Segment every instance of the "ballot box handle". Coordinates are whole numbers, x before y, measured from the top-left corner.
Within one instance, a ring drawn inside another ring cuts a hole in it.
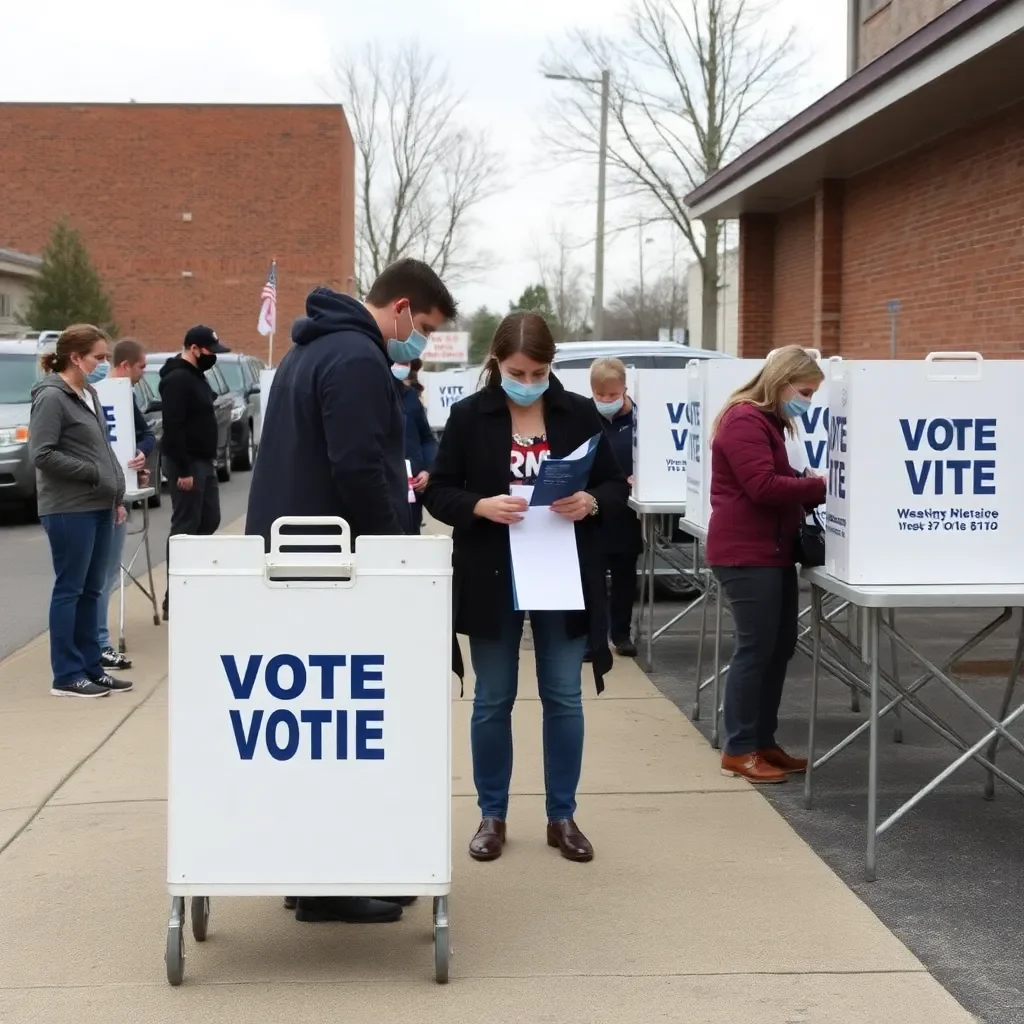
[[[323,516],[319,517],[283,517],[275,521],[271,526],[270,549],[266,563],[267,581],[293,583],[327,581],[350,582],[355,575],[350,526],[340,517]]]
[[[935,381],[958,381],[981,380],[984,361],[982,353],[967,351],[939,351],[930,353],[925,358],[927,379]],[[954,372],[949,368],[941,368],[942,363],[954,363],[962,365],[960,370]],[[969,370],[962,366],[966,363],[974,364],[973,368]]]

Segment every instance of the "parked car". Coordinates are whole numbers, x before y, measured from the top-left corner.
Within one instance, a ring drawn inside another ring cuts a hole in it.
[[[628,368],[645,369],[683,369],[692,359],[733,358],[722,353],[692,347],[671,342],[615,341],[562,343],[557,346],[553,367],[556,373],[560,369],[578,369],[589,368],[595,359],[611,357],[620,359]],[[696,595],[700,590],[693,582],[656,553],[655,558],[655,593],[657,597],[670,600],[684,600]],[[672,517],[670,546],[679,551],[681,563],[692,564],[691,548],[694,542],[692,537],[678,528],[678,517]]]
[[[231,477],[231,428],[233,417],[240,418],[241,412],[236,413],[236,403],[223,376],[216,365],[204,374],[214,394],[214,403],[218,426],[218,445],[215,463],[219,482],[228,482]],[[160,353],[148,353],[146,358],[147,366],[143,378],[155,394],[159,397],[159,374],[164,364],[179,353],[164,352]],[[158,398],[155,410],[162,412],[162,403]]]
[[[32,388],[42,375],[39,365],[39,357],[45,349],[36,338],[0,342],[0,501],[20,506],[28,516],[34,518],[36,511],[36,476],[29,450],[29,428]]]
[[[150,486],[154,486],[155,494],[149,498],[148,503],[151,508],[158,508],[162,503],[162,486],[164,482],[162,456],[163,425],[161,404],[158,394],[154,392],[148,381],[143,377],[133,387],[133,395],[140,411],[155,436],[156,442],[152,451],[147,458],[146,467],[150,475]]]
[[[266,368],[260,360],[246,354],[233,352],[218,356],[217,366],[226,381],[235,404],[231,427],[232,469],[239,471],[250,470],[255,460],[260,432],[260,371]]]

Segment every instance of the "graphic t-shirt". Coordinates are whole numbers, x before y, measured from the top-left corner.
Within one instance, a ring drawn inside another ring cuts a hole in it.
[[[525,438],[519,435],[514,435],[510,456],[510,477],[512,485],[534,485],[540,466],[549,455],[549,446],[545,437]]]

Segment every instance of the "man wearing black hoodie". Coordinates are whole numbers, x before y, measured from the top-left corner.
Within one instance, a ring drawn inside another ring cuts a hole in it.
[[[186,333],[181,354],[168,360],[160,370],[160,392],[163,420],[162,454],[172,502],[170,534],[211,535],[219,528],[221,515],[216,465],[218,431],[213,392],[204,374],[216,363],[217,354],[231,351],[219,341],[215,330],[198,324]],[[168,620],[168,592],[164,592],[163,619]]]
[[[340,516],[350,525],[353,541],[360,535],[391,535],[411,532],[404,444],[405,426],[401,391],[390,370],[394,362],[408,363],[422,355],[428,335],[457,314],[451,294],[431,268],[418,260],[403,259],[386,268],[368,292],[365,303],[323,287],[313,290],[306,299],[306,316],[297,320],[292,329],[293,345],[277,367],[261,432],[261,442],[251,481],[245,533],[262,536],[268,548],[272,523],[284,516]],[[379,922],[398,920],[407,901],[394,898],[287,898],[286,907],[296,906],[297,920]]]

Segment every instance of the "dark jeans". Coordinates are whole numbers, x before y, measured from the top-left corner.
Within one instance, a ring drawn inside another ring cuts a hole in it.
[[[567,633],[566,613],[549,611],[530,613],[539,693],[543,710],[543,749],[547,820],[552,821],[572,818],[576,809],[576,793],[581,771],[584,731],[581,692],[582,663],[586,637],[570,638]],[[512,711],[517,694],[519,654],[525,615],[508,609],[499,639],[470,638],[470,652],[476,680],[471,736],[474,777],[482,817],[506,819],[513,762]]]
[[[610,635],[613,643],[618,643],[629,640],[631,635],[632,613],[637,584],[637,562],[639,557],[638,553],[606,553],[604,557],[605,567],[610,576],[610,585],[608,606]]]
[[[201,536],[214,534],[220,526],[221,514],[218,482],[214,463],[195,461],[192,465],[193,487],[188,492],[178,489],[177,482],[182,473],[172,464],[166,461],[165,468],[172,505],[171,523],[167,549],[167,559],[169,564],[169,537],[179,534],[197,535]],[[168,592],[165,591],[163,607],[168,610]]]
[[[727,597],[735,624],[735,645],[727,676],[724,703],[724,753],[731,755],[744,754],[774,746],[780,706],[788,663],[795,652],[798,627],[798,581],[795,567],[719,567],[713,570]]]
[[[51,665],[54,684],[61,687],[84,677],[99,679],[103,674],[99,636],[101,598],[108,570],[109,552],[113,538],[114,511],[108,510],[44,515],[40,517],[50,545],[55,576],[49,615]]]

